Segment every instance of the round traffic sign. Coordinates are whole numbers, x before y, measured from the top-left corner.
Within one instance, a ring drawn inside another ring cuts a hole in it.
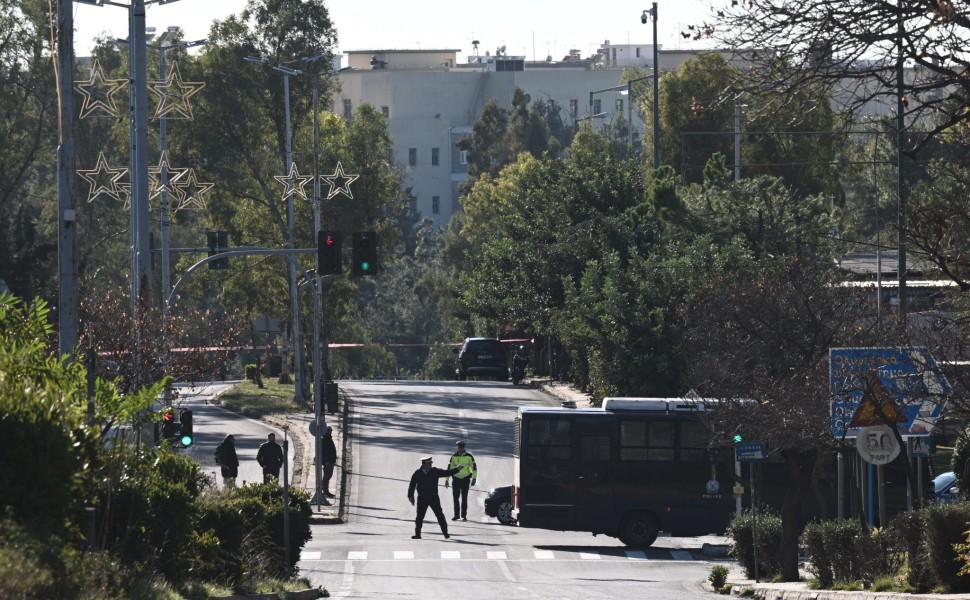
[[[885,465],[894,460],[900,453],[900,447],[890,425],[880,425],[861,428],[856,439],[856,445],[862,459],[868,463],[876,465]]]

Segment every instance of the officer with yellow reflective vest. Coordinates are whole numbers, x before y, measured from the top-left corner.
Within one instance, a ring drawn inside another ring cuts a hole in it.
[[[465,441],[456,442],[457,449],[450,459],[448,469],[462,467],[460,471],[453,475],[454,483],[453,487],[454,511],[453,520],[467,520],[467,511],[469,487],[475,485],[477,476],[477,468],[473,455],[465,451]],[[445,487],[449,487],[449,479],[445,479]]]

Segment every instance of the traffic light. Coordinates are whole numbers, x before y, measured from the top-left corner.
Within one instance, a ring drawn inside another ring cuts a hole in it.
[[[186,409],[181,411],[180,416],[180,441],[183,447],[191,446],[193,442],[193,414],[191,410]]]
[[[357,277],[367,275],[373,275],[377,269],[377,241],[375,232],[355,232],[353,235],[353,257],[352,274]]]
[[[736,432],[733,436],[733,443],[738,444],[742,443],[743,439],[741,434]]]
[[[170,407],[165,407],[162,412],[162,439],[173,439],[176,434],[176,426],[175,413],[174,409]]]
[[[206,231],[208,254],[210,257],[228,250],[228,234],[224,231]],[[208,265],[210,269],[228,269],[229,263],[229,258],[222,258],[216,260],[210,261]]]
[[[320,231],[318,234],[318,272],[322,275],[338,275],[342,274],[342,246],[341,233],[338,231]]]

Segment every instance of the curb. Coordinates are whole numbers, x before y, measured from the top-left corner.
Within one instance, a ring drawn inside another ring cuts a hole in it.
[[[303,590],[292,592],[284,592],[282,597],[288,600],[314,600],[321,597],[328,597],[326,592],[317,588]],[[263,594],[243,595],[236,595],[220,597],[213,597],[209,600],[279,600],[281,597],[279,593],[261,593]]]

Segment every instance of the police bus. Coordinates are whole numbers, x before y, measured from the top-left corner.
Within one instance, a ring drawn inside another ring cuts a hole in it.
[[[627,546],[641,548],[650,546],[661,531],[682,537],[723,532],[738,508],[733,489],[738,483],[733,443],[726,439],[720,447],[714,446],[701,415],[709,410],[716,410],[716,401],[675,398],[606,398],[601,408],[520,407],[515,422],[514,459],[514,501],[518,526],[565,531],[583,531],[617,537]],[[759,465],[761,481],[768,482],[760,499],[779,508],[789,480],[779,459]]]

